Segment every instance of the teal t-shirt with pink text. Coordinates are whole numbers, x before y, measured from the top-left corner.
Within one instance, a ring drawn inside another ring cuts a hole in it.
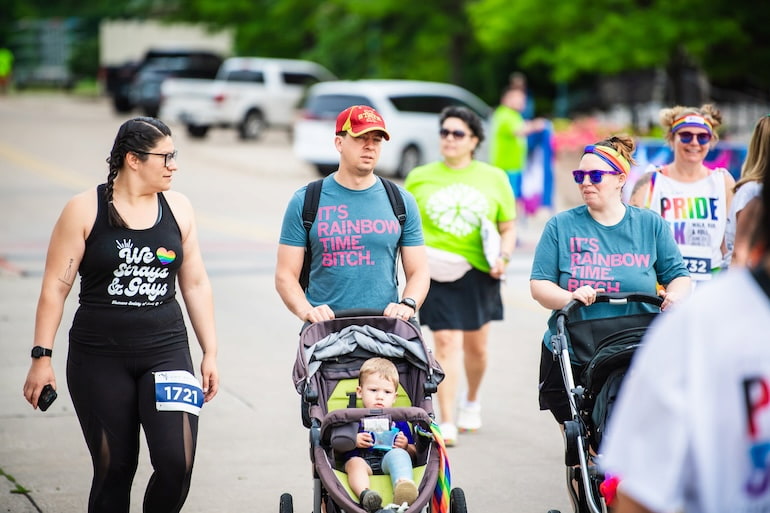
[[[400,246],[419,246],[424,244],[418,207],[412,195],[399,186],[406,210],[406,219],[403,229],[395,215],[384,186],[380,180],[365,190],[348,189],[337,183],[333,174],[324,179],[316,219],[309,233],[312,252],[307,299],[313,305],[327,304],[335,311],[354,309],[384,309],[390,303],[399,300],[396,278],[397,253]],[[301,220],[306,186],[292,196],[285,213],[279,243],[294,246],[305,246],[307,234]]]
[[[530,279],[550,281],[569,291],[588,285],[606,292],[639,292],[655,295],[658,283],[666,285],[676,278],[689,275],[668,224],[652,211],[627,205],[625,215],[620,222],[612,226],[605,226],[595,221],[584,205],[559,213],[547,222],[535,252]],[[585,309],[586,317],[594,318],[617,314],[617,307],[598,304]],[[550,348],[550,335],[555,333],[555,311],[549,320],[549,330],[544,340]]]

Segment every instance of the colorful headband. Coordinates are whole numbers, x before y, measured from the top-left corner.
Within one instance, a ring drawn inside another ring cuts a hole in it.
[[[626,158],[613,148],[601,145],[589,145],[584,148],[584,155],[590,153],[595,155],[607,163],[614,169],[627,175],[630,172],[631,166],[629,162]]]
[[[685,127],[703,128],[707,130],[709,134],[713,134],[713,129],[711,124],[707,119],[700,115],[694,114],[688,114],[674,121],[671,129],[671,133],[675,133],[679,130]]]

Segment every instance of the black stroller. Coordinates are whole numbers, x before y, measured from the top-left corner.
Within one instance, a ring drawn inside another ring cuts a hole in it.
[[[599,468],[601,440],[623,378],[647,328],[659,313],[662,299],[656,296],[640,293],[598,294],[594,305],[607,304],[618,311],[617,315],[581,320],[581,314],[593,308],[574,299],[556,314],[556,334],[551,338],[554,358],[559,360],[565,388],[569,398],[572,419],[564,423],[565,451],[565,464],[567,468],[567,487],[575,513],[602,513],[607,511],[607,504],[601,490],[605,477]],[[559,513],[555,509],[548,513]]]
[[[409,507],[392,504],[393,491],[388,475],[372,475],[369,486],[379,492],[383,499],[381,513],[432,512],[466,513],[465,493],[459,487],[450,490],[448,460],[434,420],[432,397],[445,374],[422,339],[420,329],[409,321],[382,316],[382,312],[363,310],[339,312],[334,320],[309,325],[302,331],[292,379],[300,396],[303,424],[309,428],[310,455],[313,466],[314,495],[313,513],[365,513],[347,482],[347,475],[334,465],[333,436],[337,430],[372,415],[387,415],[394,421],[406,421],[412,426],[417,450],[413,472],[418,488],[418,497]],[[399,373],[399,387],[394,408],[363,409],[355,394],[360,366],[368,359],[375,356],[386,357],[394,363]],[[293,497],[285,492],[280,498],[280,513],[293,513]]]

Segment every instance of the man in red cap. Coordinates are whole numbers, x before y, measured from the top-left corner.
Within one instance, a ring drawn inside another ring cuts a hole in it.
[[[275,275],[276,289],[289,310],[303,321],[314,322],[333,319],[335,311],[364,308],[384,311],[383,315],[408,319],[414,317],[428,290],[430,279],[419,212],[414,198],[400,186],[396,188],[403,201],[406,214],[403,224],[398,221],[384,182],[374,174],[383,141],[390,138],[382,116],[370,106],[356,105],[343,110],[337,117],[334,144],[340,154],[339,169],[324,179],[315,220],[308,231],[303,224],[303,209],[307,187],[303,187],[292,196],[285,213],[281,230]],[[311,253],[309,279],[306,291],[299,283],[307,245]],[[399,249],[406,282],[401,296],[397,284]]]

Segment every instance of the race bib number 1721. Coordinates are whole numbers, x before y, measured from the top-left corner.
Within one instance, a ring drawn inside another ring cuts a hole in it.
[[[157,411],[184,411],[198,416],[203,403],[203,391],[197,379],[189,371],[178,370],[176,371],[163,371],[154,373],[155,383],[156,407]]]

